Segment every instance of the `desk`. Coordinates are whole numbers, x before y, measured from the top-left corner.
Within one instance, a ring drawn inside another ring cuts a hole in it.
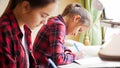
[[[120,67],[120,62],[114,61],[104,61],[100,60],[103,62],[99,63],[98,64],[99,60],[96,60],[96,61],[96,63],[91,64],[93,63],[89,64],[81,64],[81,65],[76,63],[66,64],[68,65],[57,66],[60,68],[82,68],[95,67],[110,67],[115,68],[116,67]],[[88,62],[90,62],[89,59]],[[95,58],[96,59],[96,56]],[[99,57],[98,56],[98,58],[99,58]],[[93,58],[92,57],[92,59],[93,59]],[[86,61],[86,60],[85,59],[85,61]],[[92,62],[92,61],[91,60],[91,62]]]
[[[99,58],[97,54],[98,54],[100,48],[101,48],[100,44],[99,46],[86,46],[81,48],[81,46],[78,46],[79,49],[85,51],[86,55],[87,53],[87,57],[86,57],[81,61],[80,59],[80,62],[81,64],[73,63],[65,65],[59,66],[57,67],[62,68],[82,68],[95,67],[113,67],[111,68],[116,67],[120,67],[120,62],[115,61],[117,62],[114,61],[104,61]],[[73,51],[77,50],[74,48],[76,47],[69,47],[69,49],[71,49]],[[78,59],[78,61],[79,61],[79,60]],[[81,63],[81,62],[82,62],[83,63]],[[91,63],[92,63],[92,64],[91,65]]]

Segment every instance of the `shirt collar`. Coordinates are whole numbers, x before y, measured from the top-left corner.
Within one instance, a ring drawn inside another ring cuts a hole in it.
[[[10,25],[11,25],[13,30],[13,34],[18,36],[18,37],[22,39],[23,34],[22,33],[19,26],[16,18],[15,17],[15,16],[12,11],[9,10],[6,14],[8,16],[10,23],[11,21]]]
[[[65,22],[62,16],[63,15],[58,15],[58,17],[65,25]]]
[[[23,27],[25,32],[29,35],[31,35],[32,31],[26,26],[28,25],[24,25]]]

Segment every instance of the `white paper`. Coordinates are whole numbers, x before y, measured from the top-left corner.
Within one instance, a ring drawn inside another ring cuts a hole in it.
[[[80,60],[75,60],[75,62],[79,63],[81,65],[93,65],[98,64],[102,64],[103,61],[98,57],[88,57],[90,58],[78,59]]]

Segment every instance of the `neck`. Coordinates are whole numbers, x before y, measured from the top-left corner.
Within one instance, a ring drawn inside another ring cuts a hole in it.
[[[65,16],[63,18],[66,25],[67,27],[68,23],[68,18],[69,17]]]
[[[14,14],[17,20],[19,27],[21,27],[25,24],[21,22],[21,18],[20,11],[20,7],[16,6],[16,7],[13,11]]]
[[[66,26],[66,31],[68,36],[68,31],[69,21],[67,16],[64,16],[63,18],[65,22]]]

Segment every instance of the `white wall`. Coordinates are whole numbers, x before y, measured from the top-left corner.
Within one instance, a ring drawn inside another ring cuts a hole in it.
[[[6,8],[9,2],[9,0],[0,0],[0,18]]]

